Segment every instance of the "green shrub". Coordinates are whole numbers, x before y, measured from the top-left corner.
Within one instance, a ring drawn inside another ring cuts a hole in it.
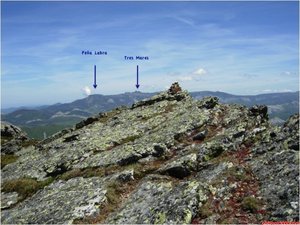
[[[259,208],[259,200],[257,198],[250,196],[246,197],[242,200],[242,201],[241,205],[244,210],[247,210],[251,212],[256,212]]]

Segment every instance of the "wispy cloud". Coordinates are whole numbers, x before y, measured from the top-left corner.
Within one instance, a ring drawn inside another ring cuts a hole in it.
[[[266,89],[261,91],[264,93],[280,93],[289,92],[293,92],[293,90],[287,89]]]
[[[185,75],[178,76],[177,79],[177,80],[182,81],[197,81],[201,80],[201,78],[205,75],[209,73],[205,70],[206,69],[200,67],[200,68],[197,69],[192,72],[189,73]]]
[[[195,24],[195,23],[192,19],[188,18],[186,18],[178,16],[173,16],[175,17],[171,17],[178,21],[186,25],[193,26],[191,27],[196,27]]]

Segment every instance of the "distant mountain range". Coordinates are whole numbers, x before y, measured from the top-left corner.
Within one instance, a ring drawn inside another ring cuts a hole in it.
[[[64,128],[72,126],[78,122],[88,117],[98,113],[107,111],[120,106],[129,106],[134,103],[143,99],[150,97],[157,93],[151,93],[133,92],[131,93],[127,93],[115,95],[91,95],[85,98],[74,101],[75,102],[60,104],[60,103],[48,106],[33,107],[27,108],[23,107],[13,111],[7,109],[2,110],[2,120],[13,124],[19,126],[27,132],[30,137],[41,139],[46,135],[50,135]],[[202,98],[205,96],[215,96],[219,98],[221,103],[232,103],[241,104],[249,107],[258,104],[264,104],[268,106],[270,118],[273,123],[280,124],[293,114],[299,112],[299,92],[276,93],[268,94],[263,94],[252,96],[243,96],[233,95],[222,92],[201,91],[199,92],[192,92],[190,93],[193,98],[198,99]]]

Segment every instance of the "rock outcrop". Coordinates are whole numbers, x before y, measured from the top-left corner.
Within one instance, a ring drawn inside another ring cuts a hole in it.
[[[6,122],[1,122],[1,154],[11,154],[15,153],[21,149],[22,148],[22,144],[28,139],[26,133],[22,131],[19,127],[13,125]]]
[[[299,221],[298,213],[299,209],[299,115],[292,116],[282,128],[270,125],[266,106],[255,106],[249,109],[239,105],[220,104],[216,97],[206,97],[195,102],[176,82],[170,89],[150,98],[136,103],[129,108],[123,107],[87,119],[77,124],[74,128],[65,130],[29,148],[22,148],[16,153],[18,158],[1,169],[1,197],[2,205],[1,220],[2,224],[55,223],[104,223],[123,224],[164,223],[171,224],[202,223],[206,224],[217,223],[260,223],[264,221]]]

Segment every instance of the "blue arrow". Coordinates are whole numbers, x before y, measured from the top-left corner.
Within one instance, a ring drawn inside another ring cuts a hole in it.
[[[140,85],[139,84],[139,67],[137,64],[137,77],[136,88],[138,89]]]
[[[94,82],[93,86],[96,90],[97,85],[96,82],[96,65],[94,65]]]

